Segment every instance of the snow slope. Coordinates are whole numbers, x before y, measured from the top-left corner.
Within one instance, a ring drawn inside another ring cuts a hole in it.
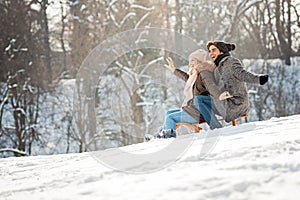
[[[167,148],[169,144],[175,141],[174,139],[162,139],[96,153],[69,154],[48,156],[41,156],[14,158],[5,158],[0,160],[0,199],[123,199],[215,199],[253,200],[278,199],[286,200],[300,198],[300,115],[288,116],[290,117],[274,118],[267,121],[253,122],[235,127],[228,127],[212,132],[207,131],[200,134],[193,134],[192,142],[176,161],[171,159],[151,171],[146,166],[159,166],[149,162],[127,164],[128,170],[124,172],[107,167],[107,162],[104,166],[94,155],[110,156],[114,159],[124,162],[120,150],[142,155],[152,152],[159,152]],[[191,137],[183,136],[176,139],[178,147]],[[164,161],[158,159],[153,162]],[[203,149],[208,151],[203,153]]]

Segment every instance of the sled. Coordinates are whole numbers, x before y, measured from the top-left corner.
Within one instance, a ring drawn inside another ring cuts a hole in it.
[[[239,119],[245,118],[243,119],[245,119],[245,123],[249,122],[248,121],[248,118],[249,114],[245,114],[239,117]],[[237,120],[236,122],[237,119],[233,120],[232,121],[232,126],[236,126],[237,124]]]
[[[181,123],[177,123],[176,126],[176,133],[178,133],[178,132],[180,128],[180,127],[185,126],[183,127],[187,128],[188,132],[191,133],[201,133],[199,132],[203,129],[199,126],[201,124],[192,124],[184,122],[179,122]]]
[[[203,129],[199,126],[201,125],[197,123],[192,124],[184,122],[181,122],[176,124],[176,131],[178,134],[178,130],[179,130],[181,126],[183,126],[187,129],[189,133],[201,133],[199,132]],[[248,121],[247,116],[248,118],[249,114],[247,114],[240,116],[238,119],[241,119],[243,118],[245,119],[245,123],[249,122]],[[237,121],[238,120],[236,119],[235,119],[231,121],[232,125],[233,126],[237,126]],[[204,123],[200,123],[203,124],[207,122],[202,122]],[[223,120],[222,118],[221,120]]]

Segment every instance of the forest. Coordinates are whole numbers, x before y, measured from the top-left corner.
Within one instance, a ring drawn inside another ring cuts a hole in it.
[[[143,136],[156,131],[162,123],[165,111],[169,108],[179,106],[183,98],[182,91],[184,83],[176,80],[170,72],[163,68],[166,57],[171,56],[179,68],[186,69],[187,58],[169,50],[176,48],[183,51],[189,48],[205,48],[205,44],[211,40],[222,40],[235,43],[237,48],[233,55],[243,61],[246,68],[258,73],[270,73],[270,83],[265,87],[248,86],[251,102],[250,120],[261,120],[300,113],[299,71],[300,67],[300,2],[296,0],[159,0],[151,1],[133,0],[0,0],[0,157],[82,152],[121,146],[143,142]],[[122,46],[122,40],[110,44],[116,37],[153,39],[168,48],[143,48],[127,51],[112,60],[100,56],[114,51],[117,43]],[[107,64],[102,72],[98,67],[104,59]],[[155,30],[161,30],[164,36],[155,35]],[[183,40],[186,36],[191,44]],[[153,30],[145,33],[141,30]]]

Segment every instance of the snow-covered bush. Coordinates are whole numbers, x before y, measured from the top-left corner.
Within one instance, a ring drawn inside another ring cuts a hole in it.
[[[261,120],[268,119],[274,117],[286,116],[300,113],[300,108],[299,104],[300,100],[300,84],[299,80],[300,74],[300,57],[294,57],[290,66],[284,64],[283,60],[277,59],[271,59],[267,60],[259,59],[247,59],[243,60],[245,67],[249,70],[256,73],[265,73],[269,75],[269,81],[265,86],[260,86],[248,85],[250,99],[251,101],[251,114],[250,118],[253,120]]]

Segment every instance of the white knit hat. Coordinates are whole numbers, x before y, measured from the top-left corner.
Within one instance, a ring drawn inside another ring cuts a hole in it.
[[[189,61],[191,58],[195,58],[199,61],[204,62],[206,61],[206,57],[207,55],[206,51],[202,49],[199,49],[195,51],[189,55]]]

